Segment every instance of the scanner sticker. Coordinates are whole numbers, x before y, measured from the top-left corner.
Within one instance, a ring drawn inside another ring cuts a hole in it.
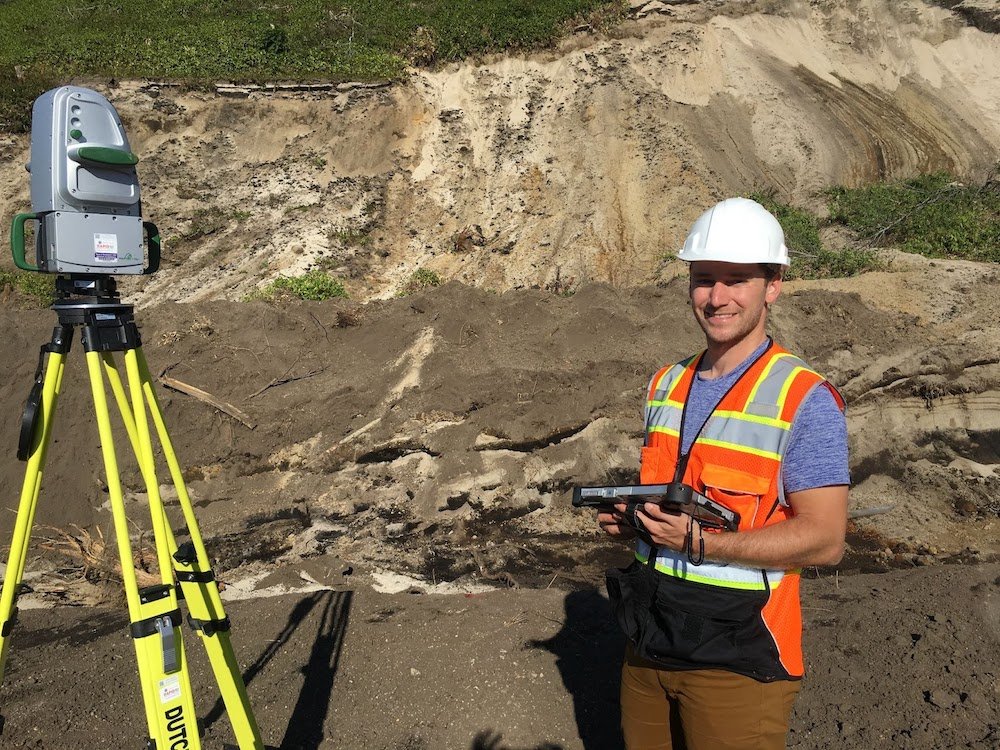
[[[178,676],[171,676],[159,681],[159,691],[161,703],[164,704],[174,701],[181,696],[181,690],[180,681]]]
[[[94,258],[95,262],[106,262],[113,263],[118,261],[118,250],[117,235],[113,234],[94,233]]]

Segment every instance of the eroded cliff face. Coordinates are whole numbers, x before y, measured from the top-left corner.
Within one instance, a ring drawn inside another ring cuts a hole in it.
[[[319,267],[345,278],[355,300],[393,296],[419,267],[490,290],[537,286],[563,292],[593,279],[623,286],[671,275],[662,258],[676,248],[693,216],[719,197],[759,188],[774,189],[785,199],[808,203],[825,186],[901,177],[939,168],[977,177],[1000,156],[1000,46],[990,28],[996,5],[865,0],[777,3],[718,0],[689,4],[634,3],[633,19],[606,36],[579,33],[556,50],[413,72],[407,82],[381,87],[292,87],[267,91],[221,86],[216,93],[189,92],[150,83],[123,83],[106,91],[121,113],[141,162],[145,209],[166,237],[165,266],[156,277],[129,285],[140,305],[169,300],[239,299],[270,279]],[[27,138],[0,140],[3,160],[0,200],[9,214],[27,207]]]

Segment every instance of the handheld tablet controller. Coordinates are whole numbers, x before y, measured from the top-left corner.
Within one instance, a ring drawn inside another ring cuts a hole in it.
[[[574,487],[572,503],[574,507],[592,507],[600,509],[610,509],[615,503],[622,503],[640,505],[646,502],[656,502],[664,511],[685,513],[697,520],[702,527],[736,531],[739,525],[740,517],[738,513],[697,492],[691,486],[678,482],[666,484]]]

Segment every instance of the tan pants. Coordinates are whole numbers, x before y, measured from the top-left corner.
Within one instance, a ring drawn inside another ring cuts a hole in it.
[[[800,681],[779,681],[764,683],[724,670],[671,671],[658,669],[628,651],[622,673],[621,692],[622,729],[627,750],[784,750],[789,719],[793,704],[800,687]]]

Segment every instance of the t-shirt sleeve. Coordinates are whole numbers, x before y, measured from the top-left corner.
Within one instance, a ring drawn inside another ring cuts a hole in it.
[[[828,388],[821,385],[813,390],[802,405],[794,420],[789,441],[782,464],[782,476],[785,494],[799,491],[834,485],[850,485],[846,419]]]

